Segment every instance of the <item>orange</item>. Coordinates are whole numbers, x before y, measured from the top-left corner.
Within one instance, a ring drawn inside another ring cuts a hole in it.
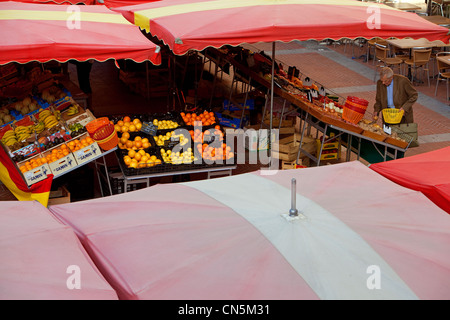
[[[132,148],[134,146],[133,141],[128,140],[126,143],[126,147],[128,148]]]
[[[149,148],[151,147],[149,146],[151,146],[149,142],[145,142],[143,143],[142,144],[142,148],[146,149]]]
[[[142,148],[143,146],[142,142],[140,141],[135,141],[135,144],[136,148]]]
[[[120,120],[117,122],[117,126],[118,124],[121,128],[124,124],[124,121]]]
[[[129,150],[128,155],[130,158],[134,158],[135,154],[136,156],[136,151],[132,150]]]
[[[134,157],[135,160],[140,161],[142,157],[143,156],[139,153],[136,153]]]
[[[132,121],[131,120],[129,116],[125,116],[123,119],[123,121],[124,123]]]
[[[143,138],[142,141],[142,143],[149,142],[149,139],[147,138]]]
[[[130,124],[129,129],[130,132],[135,132],[136,130],[137,132],[136,127],[134,124]]]
[[[130,157],[125,156],[124,159],[124,161],[125,165],[129,166],[132,160]]]
[[[136,136],[134,140],[135,141],[142,141],[143,140],[140,136]]]
[[[124,132],[121,137],[124,138],[126,138],[128,140],[130,137],[130,133],[128,132]]]
[[[138,151],[139,155],[140,153],[142,157],[144,155],[146,154],[144,150],[142,149]]]
[[[120,143],[124,145],[125,144],[127,144],[125,143],[129,140],[123,136],[120,138]]]
[[[133,120],[133,124],[138,125],[136,124],[141,123],[140,119],[136,118]]]
[[[114,127],[116,132],[120,132],[121,130],[121,125],[120,127],[117,123]]]
[[[127,132],[129,130],[127,126],[123,126],[121,129],[123,133]]]
[[[143,155],[140,160],[140,161],[145,163],[150,159],[145,155]]]

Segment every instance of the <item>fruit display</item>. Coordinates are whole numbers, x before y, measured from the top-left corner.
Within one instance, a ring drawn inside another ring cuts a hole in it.
[[[46,102],[50,104],[51,104],[58,100],[66,97],[67,93],[56,85],[52,85],[41,92],[41,99]]]
[[[189,132],[191,136],[192,141],[195,143],[200,143],[207,142],[209,143],[216,140],[223,141],[224,139],[224,134],[220,126],[221,125],[217,125],[212,129],[208,129],[204,131],[204,132],[197,128],[193,130],[189,130]]]
[[[162,161],[155,155],[151,155],[143,149],[139,150],[130,149],[127,154],[123,156],[123,160],[125,165],[129,168],[133,168],[137,169],[144,168],[148,168],[162,164]]]
[[[67,115],[70,116],[77,114],[80,112],[80,106],[77,104],[72,104],[67,110]]]
[[[205,110],[201,113],[197,114],[198,113],[187,113],[181,112],[180,114],[184,122],[189,126],[207,126],[212,125],[216,123],[216,120],[214,112],[209,112]]]
[[[118,121],[114,124],[116,132],[120,133],[129,132],[138,132],[141,130],[142,126],[142,121],[138,118],[134,118],[133,120],[128,116],[126,116],[122,118],[124,119]]]
[[[75,139],[71,140],[66,143],[71,152],[74,152],[84,148],[88,146],[93,143],[94,143],[94,141],[89,135],[85,135],[79,139]]]
[[[54,112],[54,114],[50,109],[46,109],[39,112],[37,117],[39,122],[43,123],[46,129],[50,129],[55,126],[59,124],[60,114],[59,110]]]
[[[167,151],[163,148],[160,149],[161,156],[164,162],[167,163],[179,165],[180,164],[188,164],[192,163],[198,159],[194,156],[194,154],[192,148],[187,148],[187,150],[183,152],[172,152],[172,150],[167,150]]]
[[[67,144],[62,144],[58,147],[56,147],[46,152],[44,155],[47,161],[47,163],[52,163],[70,154],[71,152]]]
[[[46,163],[48,163],[48,159],[51,159],[51,157],[47,158],[47,157],[36,157],[32,159],[30,159],[30,160],[20,164],[19,166],[19,170],[23,173],[29,171],[38,167]]]
[[[69,130],[71,131],[70,136],[73,138],[78,136],[82,134],[87,132],[87,130],[84,126],[79,123],[76,123],[68,125]]]
[[[234,158],[234,152],[232,152],[231,147],[226,144],[227,143],[222,142],[216,146],[216,143],[210,144],[202,143],[204,144],[197,144],[197,151],[203,156],[201,157],[207,161],[207,162],[218,161],[226,160]]]
[[[152,123],[156,126],[158,130],[175,129],[179,127],[179,125],[176,121],[170,120],[163,120],[153,119]]]
[[[146,149],[152,147],[152,143],[150,142],[149,138],[145,137],[142,136],[144,135],[138,135],[133,138],[132,139],[129,132],[124,132],[119,140],[118,146],[120,150],[121,149],[133,150]]]
[[[168,141],[172,141],[176,142],[177,145],[178,143],[183,146],[189,143],[189,139],[182,134],[183,133],[177,134],[175,134],[175,131],[170,131],[163,135],[158,135],[153,137],[157,146],[165,146],[167,140]]]

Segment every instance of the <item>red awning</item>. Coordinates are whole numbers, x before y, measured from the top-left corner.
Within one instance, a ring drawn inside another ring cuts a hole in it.
[[[163,0],[144,4],[113,9],[122,13],[127,19],[165,42],[175,54],[183,54],[192,49],[200,51],[209,46],[218,47],[227,44],[235,46],[245,43],[302,40],[314,40],[350,38],[397,37],[425,38],[431,41],[441,40],[448,44],[448,29],[429,22],[414,13],[397,10],[385,5],[349,0],[327,0],[321,1],[291,0]]]
[[[0,37],[2,41],[0,48],[0,65],[12,62],[26,63],[31,61],[46,62],[50,60],[56,60],[62,62],[72,59],[83,61],[90,59],[101,61],[112,59],[131,59],[138,62],[149,60],[154,64],[160,64],[161,60],[159,47],[146,38],[137,27],[131,24],[120,15],[103,6],[95,5],[91,6],[87,5],[74,6],[68,5],[33,4],[14,2],[0,2]]]
[[[450,147],[445,148],[413,156],[381,163],[372,164],[370,168],[389,179],[403,186],[423,193],[438,206],[450,214]]]
[[[79,4],[92,5],[96,4],[96,0],[18,0],[17,2],[31,3],[38,4],[64,4],[68,5],[73,4],[71,5]],[[0,2],[4,2],[4,0],[0,0]]]
[[[161,0],[103,0],[104,5],[109,8],[113,8],[118,7],[136,5],[143,4],[151,2],[159,1]]]

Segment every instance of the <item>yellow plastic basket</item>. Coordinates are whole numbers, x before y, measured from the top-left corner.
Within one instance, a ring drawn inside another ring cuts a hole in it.
[[[382,110],[384,122],[390,124],[396,124],[400,123],[403,116],[404,112],[403,110],[399,111],[401,110],[394,108],[388,108]]]

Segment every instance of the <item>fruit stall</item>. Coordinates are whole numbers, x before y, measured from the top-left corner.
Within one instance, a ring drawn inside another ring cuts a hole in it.
[[[96,120],[91,111],[82,107],[73,99],[72,94],[59,79],[58,75],[54,74],[37,64],[21,66],[14,64],[10,64],[0,67],[1,106],[0,111],[0,139],[2,146],[14,163],[17,170],[21,172],[25,183],[30,186],[45,179],[50,175],[57,178],[103,156],[103,163],[107,171],[106,163],[104,157],[108,153],[113,152],[117,144],[106,147],[102,139],[97,139],[87,130],[89,123]]]
[[[338,151],[341,145],[347,146],[347,161],[352,151],[359,157],[366,146],[372,147],[372,152],[379,156],[378,161],[384,161],[401,157],[411,144],[413,137],[393,126],[386,128],[372,120],[372,115],[367,111],[368,101],[360,97],[349,96],[342,97],[331,92],[305,75],[301,76],[296,68],[291,66],[284,68],[282,64],[277,63],[275,68],[273,93],[278,97],[296,109],[297,115],[302,122],[300,126],[301,134],[300,144],[297,161],[301,153],[305,153],[307,157],[319,165],[321,160],[328,158],[322,155],[330,153],[325,144],[339,142]],[[266,96],[270,94],[272,76],[269,67],[271,61],[259,59],[262,63],[258,69],[250,67],[241,61],[236,60],[236,47],[230,51],[208,48],[205,53],[212,51],[215,58],[220,57],[222,61],[228,62],[241,74],[245,75],[245,78],[253,82],[252,86],[266,91]],[[301,147],[305,132],[310,132],[310,128],[316,128],[317,136],[320,134],[320,146],[314,155]],[[384,123],[389,125],[399,123],[402,115],[392,117],[384,114]],[[270,112],[267,102],[263,114]],[[283,106],[280,116],[282,118],[285,111]],[[333,152],[332,157],[336,156],[337,152]],[[241,107],[242,114],[246,111]]]

